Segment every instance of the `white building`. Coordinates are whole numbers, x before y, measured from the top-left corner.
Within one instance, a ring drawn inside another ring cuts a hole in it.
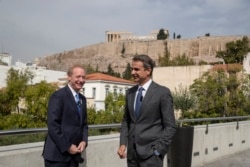
[[[250,51],[245,57],[243,61],[243,65],[244,71],[248,74],[250,74]]]
[[[9,66],[11,66],[12,56],[10,54],[6,53],[0,53],[0,60],[5,63]]]
[[[94,73],[92,74],[88,74],[86,77],[86,82],[83,88],[83,93],[87,99],[88,107],[93,107],[97,110],[96,111],[105,109],[105,99],[108,93],[121,93],[125,95],[126,90],[135,85],[137,83],[135,83],[131,81],[108,75],[101,73]]]
[[[12,68],[16,70],[24,71],[27,70],[31,72],[35,76],[29,84],[34,84],[42,82],[40,81],[45,81],[49,83],[54,82],[60,82],[59,78],[64,78],[67,76],[65,72],[60,71],[48,70],[44,67],[38,67],[35,65],[30,63],[24,64],[26,63],[17,62],[15,66],[4,66],[0,65],[0,88],[5,87],[6,87],[6,82],[7,74],[10,68]]]

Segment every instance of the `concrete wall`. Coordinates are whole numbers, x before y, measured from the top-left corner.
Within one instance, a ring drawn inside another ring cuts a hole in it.
[[[193,150],[192,167],[199,167],[207,163],[214,161],[223,157],[237,153],[246,150],[250,148],[250,133],[246,133],[250,130],[250,121],[242,121],[237,127],[237,122],[226,123],[218,124],[214,124],[208,125],[208,129],[206,129],[206,125],[196,126],[195,125]],[[86,151],[83,156],[85,157],[85,164],[80,165],[80,167],[118,167],[126,167],[126,159],[121,160],[116,153],[118,148],[119,142],[119,134],[114,134],[110,135],[97,136],[89,137],[89,145]],[[43,162],[43,158],[41,157],[43,146],[43,142],[38,142],[40,143],[35,143],[16,145],[0,147],[0,167],[42,167],[44,166]],[[168,163],[164,163],[164,167],[166,167]]]
[[[246,150],[250,148],[250,133],[248,133],[250,126],[250,121],[239,122],[239,124],[237,127],[237,122],[233,122],[220,124],[212,124],[208,125],[208,132],[206,135],[206,125],[199,126],[195,126],[194,135],[193,147],[193,151],[192,166],[194,167],[198,167],[202,165],[219,159],[225,156],[230,155]]]
[[[193,82],[196,78],[197,79],[202,76],[202,74],[210,70],[213,67],[210,65],[203,65],[201,66],[187,66],[167,67],[160,67],[154,68],[153,75],[153,80],[158,83],[169,88],[171,91],[175,91],[175,87],[178,90],[179,85],[181,85],[185,87],[189,87]]]

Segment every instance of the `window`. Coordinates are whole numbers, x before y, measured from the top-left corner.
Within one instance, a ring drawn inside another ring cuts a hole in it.
[[[92,88],[92,97],[95,98],[96,96],[96,88]]]
[[[85,95],[85,88],[82,88],[82,94]]]
[[[117,89],[115,87],[113,91],[115,95],[116,93],[117,95]]]
[[[110,85],[105,85],[105,97],[107,97],[109,93],[109,91]]]
[[[113,93],[116,94],[117,94],[117,86],[113,86]]]
[[[107,86],[105,89],[105,97],[107,97],[109,93],[109,88]]]

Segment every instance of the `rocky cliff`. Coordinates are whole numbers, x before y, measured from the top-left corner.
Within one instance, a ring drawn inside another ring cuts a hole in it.
[[[198,62],[202,60],[207,62],[211,62],[218,61],[215,57],[217,51],[225,50],[225,44],[232,41],[242,39],[243,36],[223,36],[219,37],[200,37],[193,39],[171,39],[164,41],[160,40],[152,41],[128,41],[110,42],[100,43],[93,45],[71,50],[58,53],[38,59],[36,62],[37,65],[47,67],[47,69],[66,71],[70,65],[76,64],[91,65],[95,70],[98,66],[99,71],[106,71],[108,64],[111,64],[113,69],[117,72],[123,72],[128,62],[131,62],[131,57],[137,54],[146,54],[152,57],[157,63],[158,57],[164,55],[165,46],[164,42],[168,42],[168,49],[170,53],[171,57],[173,57],[184,54]]]

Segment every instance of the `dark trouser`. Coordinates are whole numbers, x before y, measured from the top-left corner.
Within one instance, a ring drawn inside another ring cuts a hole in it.
[[[69,162],[57,162],[53,161],[45,160],[45,167],[79,167],[79,163],[73,160],[72,160]]]
[[[138,155],[135,149],[133,149],[133,158],[131,160],[127,160],[127,166],[130,167],[163,167],[163,159],[164,157],[160,155],[160,156],[153,155],[146,159],[141,159]]]

